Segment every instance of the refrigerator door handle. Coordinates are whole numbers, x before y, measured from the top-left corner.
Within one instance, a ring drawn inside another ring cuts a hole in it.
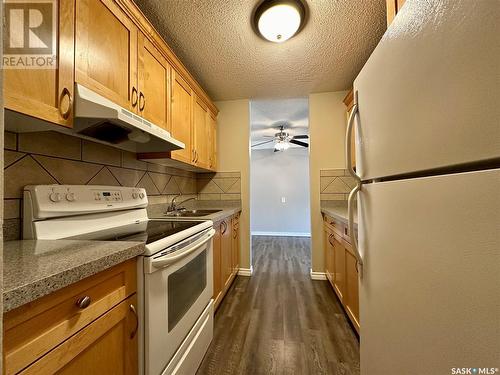
[[[350,193],[348,199],[348,229],[349,235],[351,239],[351,244],[357,261],[358,269],[358,273],[361,279],[362,278],[363,272],[363,260],[359,251],[356,235],[354,229],[354,200],[357,194],[360,190],[362,185],[359,180],[356,185]]]
[[[358,111],[358,104],[356,103],[356,99],[357,95],[355,95],[355,103],[352,107],[347,126],[346,130],[345,143],[345,156],[347,165],[347,169],[352,177],[359,183],[361,183],[361,179],[356,173],[354,169],[352,164],[351,153],[352,148],[351,139],[353,131],[354,123],[354,119]]]

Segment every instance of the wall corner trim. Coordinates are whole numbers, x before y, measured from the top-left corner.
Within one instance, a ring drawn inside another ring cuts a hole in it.
[[[312,280],[327,280],[326,274],[323,272],[314,272],[311,268],[310,272],[310,276]]]
[[[249,267],[251,268],[239,268],[238,272],[238,276],[243,276],[248,277],[252,276],[253,272],[253,267]]]

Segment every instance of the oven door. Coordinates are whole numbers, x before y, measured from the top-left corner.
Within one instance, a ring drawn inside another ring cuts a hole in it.
[[[179,347],[207,306],[212,298],[213,284],[212,238],[216,230],[210,229],[192,238],[187,240],[185,246],[176,245],[173,252],[164,251],[161,255],[144,258],[144,276],[145,350],[145,373],[153,375],[161,373],[168,364]]]

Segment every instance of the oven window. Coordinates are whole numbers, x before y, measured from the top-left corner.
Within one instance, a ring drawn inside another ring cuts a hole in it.
[[[182,318],[205,289],[207,281],[207,264],[206,259],[207,255],[205,250],[187,264],[175,272],[168,276],[168,331],[170,332]]]

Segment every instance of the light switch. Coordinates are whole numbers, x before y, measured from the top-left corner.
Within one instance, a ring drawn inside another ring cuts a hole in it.
[[[286,197],[281,197],[281,203],[286,203]]]

